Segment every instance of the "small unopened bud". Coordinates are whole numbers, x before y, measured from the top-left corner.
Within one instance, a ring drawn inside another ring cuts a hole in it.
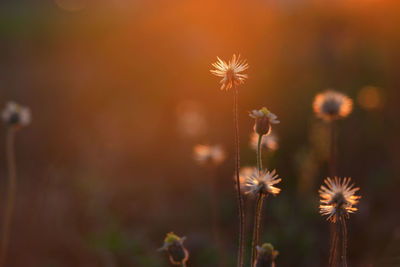
[[[275,267],[275,260],[279,253],[278,251],[274,250],[274,247],[269,243],[264,243],[261,247],[257,245],[257,256],[254,265],[256,267]]]
[[[255,119],[255,123],[254,128],[255,132],[260,135],[267,135],[270,133],[271,129],[271,124],[278,124],[280,120],[277,120],[277,116],[269,111],[266,107],[264,107],[258,110],[253,110],[249,115],[250,117]]]
[[[187,261],[188,261],[189,255],[188,251],[187,250],[183,245],[183,243],[186,238],[184,237],[181,238],[173,233],[174,232],[169,232],[171,233],[168,233],[164,241],[164,245],[158,250],[164,250],[168,252],[169,257],[171,264],[181,266],[185,266]]]

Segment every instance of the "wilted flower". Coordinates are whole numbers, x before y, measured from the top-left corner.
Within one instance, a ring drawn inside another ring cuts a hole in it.
[[[258,171],[255,167],[253,172],[247,177],[246,182],[246,193],[249,194],[259,194],[257,193],[277,195],[277,194],[282,190],[273,186],[278,183],[282,180],[278,175],[275,170],[271,172],[267,170],[262,171]]]
[[[330,121],[346,117],[351,113],[353,105],[352,99],[341,93],[331,90],[327,91],[316,95],[313,104],[313,108],[316,116],[321,118],[326,121]]]
[[[332,179],[328,177],[325,181],[324,181],[326,185],[321,185],[319,192],[321,198],[320,203],[320,212],[322,215],[326,215],[329,217],[327,219],[334,223],[339,219],[348,218],[350,213],[354,213],[358,208],[352,207],[358,203],[361,196],[356,196],[355,193],[360,189],[354,187],[354,184],[350,184],[352,178],[345,178],[343,179],[336,177]]]
[[[212,163],[216,165],[217,165],[221,163],[225,160],[226,156],[224,151],[221,146],[217,145],[212,146],[206,145],[196,145],[193,150],[194,152],[194,159],[200,164],[208,164]]]
[[[187,250],[183,245],[183,243],[186,238],[185,236],[181,238],[173,233],[174,232],[169,232],[171,233],[168,233],[164,241],[164,246],[159,249],[160,251],[164,250],[168,252],[171,264],[180,266],[185,265],[188,260],[189,256],[189,254]]]
[[[29,108],[25,107],[22,106],[14,102],[8,102],[3,110],[2,114],[2,118],[3,120],[7,125],[19,127],[26,126],[31,122],[31,114]]]
[[[265,243],[261,246],[256,246],[257,252],[257,257],[254,264],[255,267],[273,267],[275,266],[275,262],[274,262],[279,253],[279,252],[275,250],[273,246],[269,243]]]
[[[257,134],[262,135],[267,135],[270,133],[271,129],[271,124],[276,124],[280,123],[280,122],[275,114],[271,112],[265,107],[262,108],[258,110],[254,110],[248,115],[255,120],[254,130]]]
[[[261,146],[262,148],[266,148],[272,151],[277,150],[279,146],[278,141],[278,139],[276,135],[272,133],[268,134],[270,135],[263,135],[261,141]],[[258,142],[259,136],[257,133],[253,132],[250,136],[250,147],[255,150],[259,149],[258,148]]]
[[[222,78],[220,82],[221,84],[221,90],[228,90],[235,86],[240,85],[238,84],[244,83],[245,79],[247,79],[247,74],[240,73],[244,71],[249,67],[245,60],[240,60],[240,54],[237,58],[235,54],[234,54],[231,60],[227,63],[218,57],[216,58],[219,60],[211,65],[216,69],[214,70],[210,70],[211,73],[217,76]]]

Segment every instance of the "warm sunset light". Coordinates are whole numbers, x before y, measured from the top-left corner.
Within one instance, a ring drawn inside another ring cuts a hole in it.
[[[400,214],[396,197],[400,188],[399,161],[400,139],[399,114],[400,84],[399,80],[400,0],[181,0],[2,0],[0,11],[0,102],[0,267],[292,267],[379,267],[400,266],[399,242]]]

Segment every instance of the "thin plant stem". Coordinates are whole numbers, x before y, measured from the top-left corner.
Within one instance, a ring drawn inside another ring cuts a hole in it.
[[[336,132],[335,121],[332,120],[330,123],[330,148],[329,167],[329,173],[331,178],[333,178],[337,175],[336,164],[336,155],[337,151]]]
[[[258,144],[257,155],[257,159],[258,171],[260,172],[262,169],[262,158],[261,149],[262,139],[263,135],[259,134]]]
[[[16,183],[16,168],[14,146],[14,139],[15,129],[12,127],[10,127],[7,133],[6,142],[6,152],[9,176],[8,187],[6,202],[5,212],[2,230],[2,238],[0,260],[0,267],[4,266],[8,248],[10,229],[12,218],[13,211],[14,207],[15,197],[17,184]]]
[[[183,261],[182,260],[181,265],[182,267],[186,267],[186,263]]]
[[[262,193],[258,193],[260,194],[257,196],[255,212],[254,219],[253,235],[251,261],[251,265],[252,267],[257,256],[256,253],[257,255],[256,247],[258,244],[259,237],[261,216],[263,200],[264,197]],[[262,158],[261,147],[262,139],[263,135],[259,134],[257,150],[257,161],[258,171],[261,172],[262,170]]]
[[[263,202],[264,198],[264,194],[260,193],[259,193],[257,197],[255,214],[254,221],[253,235],[252,248],[252,253],[251,266],[254,266],[254,262],[257,256],[257,252],[256,248],[257,244],[258,246],[260,233],[261,215]]]
[[[237,267],[243,267],[244,239],[244,220],[243,199],[242,194],[240,188],[240,180],[239,176],[240,160],[239,136],[238,110],[238,89],[235,85],[233,89],[234,93],[234,105],[233,110],[234,118],[235,132],[234,136],[235,142],[235,168],[236,178],[237,192],[238,202],[239,224],[239,239],[238,258]]]
[[[329,124],[330,145],[329,166],[329,174],[332,179],[337,175],[336,172],[336,154],[337,148],[336,139],[335,122],[333,119]],[[339,235],[337,222],[335,223],[331,223],[330,226],[330,238],[331,242],[330,247],[329,265],[330,267],[334,266],[337,266],[337,259],[338,235]]]
[[[339,227],[337,221],[336,223],[332,223],[330,224],[331,234],[330,257],[329,255],[329,267],[337,267],[337,259],[338,241],[339,237],[338,228]]]
[[[341,224],[342,242],[342,253],[341,257],[342,259],[343,267],[347,267],[347,228],[346,223],[344,218],[341,218]]]

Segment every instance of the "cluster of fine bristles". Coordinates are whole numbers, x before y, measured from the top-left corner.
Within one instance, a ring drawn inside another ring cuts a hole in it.
[[[238,86],[244,83],[248,76],[243,72],[249,68],[248,64],[238,56],[233,55],[232,59],[227,62],[217,57],[217,61],[211,65],[215,68],[210,73],[222,78],[220,90],[233,91],[234,104],[235,144],[235,185],[238,201],[239,225],[239,241],[237,267],[244,267],[245,250],[244,245],[244,218],[243,195],[250,196],[247,200],[254,202],[254,214],[250,267],[274,267],[278,252],[270,243],[261,244],[260,240],[262,228],[263,205],[266,198],[271,195],[276,197],[282,190],[275,186],[282,181],[275,169],[263,168],[263,161],[262,150],[273,151],[279,148],[277,134],[272,131],[272,125],[279,124],[278,116],[265,107],[253,110],[248,114],[254,121],[254,126],[250,135],[250,147],[257,152],[256,157],[257,166],[240,168],[238,108]],[[329,267],[338,266],[339,257],[343,266],[347,266],[346,254],[347,244],[347,230],[345,220],[349,218],[349,214],[357,211],[356,205],[361,197],[355,194],[360,189],[354,186],[350,178],[339,178],[333,175],[336,171],[336,146],[334,125],[336,120],[347,117],[352,111],[353,103],[351,99],[344,94],[331,90],[317,94],[312,105],[316,116],[331,124],[330,147],[331,151],[329,161],[331,177],[327,177],[319,190],[320,200],[319,212],[336,227],[331,231],[331,245],[329,261]],[[196,145],[193,149],[194,160],[202,166],[218,166],[225,160],[226,154],[220,145]],[[183,239],[170,232],[165,239],[162,249],[168,251],[170,262],[174,265],[185,266],[190,254],[183,245]],[[215,240],[216,244],[220,241],[218,237],[216,198],[217,199],[216,189],[214,186],[212,197],[214,201],[212,206],[213,228],[217,233]],[[222,262],[224,247],[220,242],[217,246],[221,265],[226,265]],[[341,254],[339,255],[339,242],[341,238]]]
[[[354,187],[354,184],[351,184],[351,178],[345,178],[343,179],[336,177],[332,180],[329,176],[325,181],[325,185],[322,185],[319,192],[321,198],[320,203],[320,214],[328,216],[327,219],[334,223],[339,220],[346,218],[349,218],[349,214],[353,213],[358,210],[354,206],[359,202],[360,196],[356,196],[355,194],[359,189],[358,187]]]
[[[281,180],[275,170],[271,171],[266,170],[258,171],[257,168],[254,168],[250,175],[247,176],[245,182],[244,186],[246,194],[255,194],[255,195],[259,193],[264,194],[269,194],[276,195],[282,190],[273,186],[281,181]]]

